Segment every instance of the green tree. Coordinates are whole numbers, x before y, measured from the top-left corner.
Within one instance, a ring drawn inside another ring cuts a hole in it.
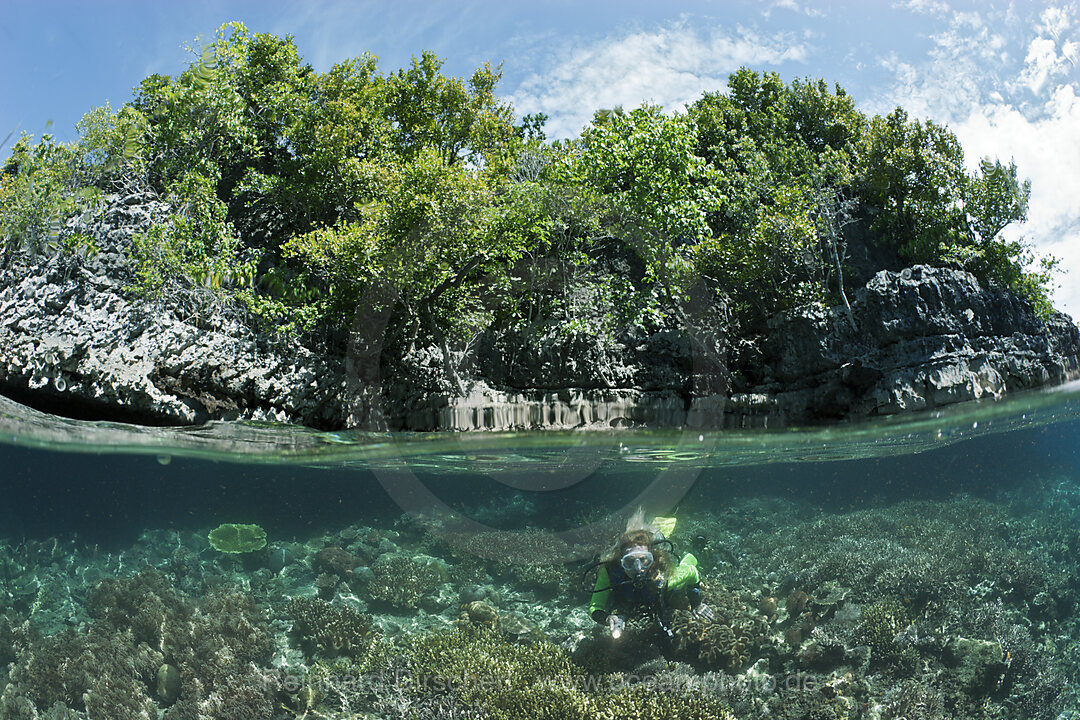
[[[181,178],[173,198],[182,201],[170,219],[134,235],[132,253],[138,280],[135,292],[152,297],[169,297],[184,288],[204,288],[222,297],[230,289],[252,285],[257,261],[254,256],[242,257],[236,233],[226,217],[226,205],[216,196],[215,189],[218,180],[217,176],[191,171]]]
[[[475,164],[496,161],[501,153],[512,147],[519,136],[512,123],[513,111],[511,106],[497,98],[495,91],[502,72],[486,64],[475,71],[468,81],[444,76],[441,72],[443,61],[432,53],[425,51],[420,58],[414,58],[409,68],[400,70],[388,78],[388,114],[396,129],[392,137],[398,155],[408,159],[429,148],[436,149],[447,166],[466,160]]]
[[[365,208],[359,221],[321,229],[293,238],[284,247],[285,256],[299,262],[305,283],[318,286],[323,319],[339,326],[349,326],[362,301],[375,297],[388,304],[383,310],[391,315],[398,335],[390,340],[410,349],[422,332],[434,335],[441,347],[448,375],[463,390],[452,359],[452,345],[478,331],[468,322],[477,309],[474,281],[490,266],[505,266],[517,252],[512,245],[500,245],[492,229],[491,194],[480,172],[460,164],[446,165],[442,154],[432,147],[403,163],[375,170],[380,188],[376,199]]]
[[[868,257],[964,267],[988,284],[1011,288],[1046,312],[1050,265],[1036,265],[1026,241],[1005,239],[1004,227],[1026,219],[1030,189],[1013,164],[985,161],[975,175],[965,173],[961,146],[947,127],[912,119],[902,110],[867,119],[841,87],[742,68],[729,77],[726,91],[706,93],[682,114],[664,114],[659,107],[599,110],[579,139],[547,142],[542,113],[516,120],[512,105],[498,95],[500,68],[483,65],[466,77],[448,77],[438,56],[426,51],[404,68],[384,75],[373,55],[360,55],[319,74],[304,62],[291,38],[251,33],[240,23],[229,23],[179,76],[150,75],[121,109],[95,108],[82,119],[78,144],[20,139],[0,175],[2,261],[72,244],[64,229],[70,214],[91,209],[100,193],[152,189],[175,209],[172,217],[135,236],[131,251],[141,293],[155,296],[213,292],[219,299],[238,299],[277,328],[318,330],[326,338],[358,337],[363,318],[377,316],[390,352],[400,360],[419,344],[440,348],[447,379],[463,392],[462,364],[485,329],[517,333],[524,343],[557,337],[565,346],[603,354],[637,331],[681,326],[713,357],[724,342],[713,326],[721,315],[729,327],[762,328],[769,314],[806,302],[845,301],[846,248],[850,238],[864,245]],[[844,230],[855,219],[859,233]]]
[[[76,149],[83,166],[82,181],[105,189],[126,192],[145,188],[147,183],[146,139],[147,125],[145,117],[131,105],[126,105],[115,112],[107,104],[87,112],[76,126],[81,136]]]
[[[812,155],[816,156],[829,150],[854,154],[865,132],[867,123],[865,117],[856,110],[853,99],[837,84],[831,92],[824,80],[796,80],[792,82],[787,91],[788,99],[784,106],[790,134],[798,138]]]
[[[1058,262],[1053,256],[1037,261],[1031,245],[1022,238],[1006,239],[1001,233],[1009,224],[1026,221],[1030,194],[1030,181],[1020,181],[1015,163],[1004,165],[1001,161],[982,158],[978,174],[969,175],[964,191],[964,206],[967,234],[962,240],[943,247],[941,255],[943,262],[966,269],[990,285],[1006,288],[1028,299],[1042,315],[1051,312],[1048,289]]]
[[[1014,222],[1026,222],[1031,188],[1030,180],[1019,181],[1015,162],[1005,166],[1000,161],[983,158],[980,163],[980,172],[969,179],[964,196],[964,208],[969,218],[969,226],[977,242],[987,243],[993,241],[1005,227]]]
[[[82,166],[77,150],[70,145],[56,142],[50,135],[45,135],[35,145],[29,135],[23,134],[13,147],[11,154],[0,170],[0,240],[2,247],[0,266],[6,266],[17,256],[30,257],[50,252],[59,246],[64,234],[63,222],[75,211],[95,205],[101,193],[78,182],[79,172]]]
[[[654,279],[670,280],[678,274],[681,261],[677,248],[694,243],[709,236],[708,214],[716,209],[718,200],[714,190],[716,171],[696,154],[696,128],[692,118],[686,115],[665,116],[657,106],[644,106],[627,113],[612,112],[605,120],[591,124],[583,134],[574,170],[577,180],[602,194],[606,207],[605,220],[610,232],[618,234],[630,241],[644,260],[649,276]]]
[[[769,202],[760,204],[751,231],[738,235],[724,234],[702,241],[690,250],[696,273],[730,300],[734,321],[755,328],[771,313],[793,306],[824,299],[824,289],[819,280],[822,261],[813,215],[815,208],[813,197],[803,188],[781,186],[775,189]]]
[[[966,176],[963,167],[963,153],[955,136],[945,128],[930,121],[909,121],[907,113],[900,107],[885,117],[873,117],[865,139],[859,180],[861,197],[873,217],[873,227],[883,242],[892,244],[910,262],[932,264],[940,262],[941,247],[955,244],[963,227],[962,205]]]

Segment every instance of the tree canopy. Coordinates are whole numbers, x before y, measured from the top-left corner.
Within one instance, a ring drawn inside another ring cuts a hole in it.
[[[408,349],[421,337],[434,338],[448,357],[465,357],[481,333],[494,326],[523,332],[541,325],[566,333],[662,324],[684,298],[705,294],[733,329],[756,327],[772,312],[808,302],[837,302],[851,282],[865,280],[866,267],[851,261],[854,248],[883,268],[916,263],[965,267],[985,283],[1017,292],[1048,313],[1048,265],[1034,266],[1028,243],[1002,239],[1007,225],[1026,219],[1030,187],[1014,164],[986,158],[975,173],[966,172],[961,146],[948,128],[897,109],[885,116],[866,116],[843,89],[812,78],[784,83],[777,74],[742,69],[730,76],[726,90],[707,93],[680,113],[653,107],[599,109],[577,139],[547,141],[542,113],[517,120],[512,105],[498,95],[499,69],[485,64],[465,79],[446,76],[441,59],[425,51],[407,67],[386,74],[371,54],[344,60],[322,74],[305,64],[291,38],[250,33],[241,23],[228,23],[179,76],[148,76],[124,107],[91,109],[79,126],[81,140],[69,145],[25,136],[16,143],[0,174],[0,231],[5,265],[19,257],[86,246],[62,222],[74,213],[94,211],[108,192],[149,191],[171,204],[173,215],[139,235],[128,250],[138,278],[129,291],[152,299],[200,289],[244,306],[278,332],[348,331],[360,304],[377,297],[386,306],[392,343]]]

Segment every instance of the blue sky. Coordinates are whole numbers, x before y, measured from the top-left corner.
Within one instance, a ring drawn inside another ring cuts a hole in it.
[[[844,86],[865,112],[886,112],[901,104],[913,115],[947,124],[959,137],[972,168],[984,154],[1015,161],[1034,186],[1028,223],[1010,230],[1061,259],[1069,273],[1061,276],[1055,303],[1080,318],[1080,6],[1077,2],[952,2],[945,0],[830,2],[787,0],[740,2],[480,2],[285,2],[261,1],[202,2],[3,0],[0,8],[0,141],[11,131],[75,139],[74,123],[92,106],[125,103],[140,80],[150,73],[178,74],[193,58],[184,46],[212,40],[219,24],[240,19],[251,31],[293,35],[301,53],[318,71],[368,50],[379,56],[382,69],[392,71],[426,48],[447,59],[446,71],[464,75],[483,62],[503,63],[502,91],[522,113],[542,111],[550,115],[549,136],[574,136],[597,108],[653,102],[675,111],[705,91],[722,89],[728,74],[742,66],[779,72],[783,78],[821,77]]]

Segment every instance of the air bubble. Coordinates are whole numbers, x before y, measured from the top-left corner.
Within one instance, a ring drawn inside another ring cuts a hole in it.
[[[171,455],[157,455],[157,462],[161,465],[165,466],[170,464],[171,460]]]
[[[54,379],[54,385],[57,391],[61,392],[65,391],[67,387],[66,380],[61,376],[59,376]]]

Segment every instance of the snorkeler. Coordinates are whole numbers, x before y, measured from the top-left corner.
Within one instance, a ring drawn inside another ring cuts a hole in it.
[[[673,545],[666,537],[674,528],[674,519],[657,517],[651,524],[645,522],[640,509],[628,521],[626,529],[615,546],[603,557],[589,607],[590,617],[599,624],[607,624],[613,638],[620,637],[625,627],[625,617],[632,614],[654,618],[668,639],[674,636],[669,626],[671,610],[690,609],[696,614],[711,618],[713,612],[701,601],[700,580],[696,558],[688,552],[676,566],[673,556]]]

